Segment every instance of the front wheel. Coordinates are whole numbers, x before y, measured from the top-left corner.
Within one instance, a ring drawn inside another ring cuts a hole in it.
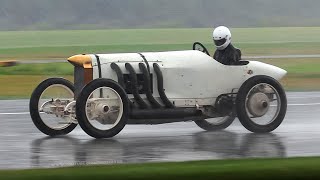
[[[195,121],[196,124],[201,128],[207,131],[212,131],[221,130],[225,129],[231,125],[236,117],[234,115],[230,115],[230,116],[221,117],[217,118],[204,119]]]
[[[123,129],[127,122],[129,111],[129,101],[126,93],[124,89],[116,82],[112,80],[100,78],[92,81],[83,88],[78,97],[76,105],[76,113],[78,122],[83,130],[89,135],[96,138],[109,138],[114,136],[120,132]]]
[[[66,115],[65,107],[72,104],[74,99],[74,88],[73,84],[69,81],[61,78],[49,78],[40,83],[33,92],[30,99],[29,108],[31,118],[36,127],[42,132],[47,135],[51,136],[64,135],[70,133],[77,125],[75,116],[74,111],[74,106],[69,106],[70,108]]]
[[[262,133],[270,132],[277,128],[282,122],[285,116],[287,107],[287,101],[285,92],[279,82],[272,78],[267,76],[256,76],[249,79],[243,84],[239,90],[236,101],[236,105],[237,113],[239,119],[242,125],[251,132]]]

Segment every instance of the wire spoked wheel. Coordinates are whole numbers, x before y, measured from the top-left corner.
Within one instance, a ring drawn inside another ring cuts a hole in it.
[[[287,102],[285,93],[281,85],[277,81],[270,77],[264,76],[257,76],[248,80],[243,84],[238,93],[236,102],[238,118],[245,128],[253,132],[260,132],[260,133],[273,131],[275,129],[281,124],[286,114]]]
[[[116,82],[112,80],[106,79],[98,79],[94,80],[84,87],[79,96],[76,107],[76,112],[78,119],[78,121],[83,130],[89,135],[96,138],[107,138],[112,137],[119,133],[123,128],[127,122],[129,109],[127,96],[125,92],[121,86]]]
[[[31,97],[29,106],[31,118],[38,129],[42,132],[48,135],[52,136],[68,134],[70,132],[75,128],[77,124],[75,119],[74,106],[70,106],[74,99],[74,88],[72,83],[64,79],[60,78],[50,78],[40,83],[34,91]],[[67,106],[68,112],[64,111]]]
[[[90,124],[94,127],[101,130],[109,130],[119,123],[123,113],[123,103],[120,96],[114,89],[107,87],[100,87],[102,88],[98,88],[92,92],[87,100],[86,104],[86,108],[85,112]],[[96,93],[96,95],[100,94],[100,92],[102,92],[102,96],[95,98],[94,98]]]
[[[267,125],[273,122],[276,118],[279,115],[281,106],[281,102],[279,94],[276,89],[272,86],[268,84],[264,83],[260,83],[251,88],[246,98],[245,106],[250,119],[257,124],[262,125]]]

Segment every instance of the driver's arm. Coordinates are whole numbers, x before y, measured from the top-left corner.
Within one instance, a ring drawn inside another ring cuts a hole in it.
[[[219,52],[215,51],[213,57],[213,59],[217,60],[218,53]]]
[[[232,54],[229,55],[231,55],[230,60],[230,65],[238,65],[241,59],[241,51],[239,49],[235,49]]]
[[[236,49],[237,55],[237,57],[238,61],[242,59],[242,56],[241,58],[242,54],[242,53],[240,49]]]

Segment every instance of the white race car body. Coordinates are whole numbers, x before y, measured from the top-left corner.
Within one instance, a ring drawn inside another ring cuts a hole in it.
[[[179,107],[184,107],[200,105],[213,105],[217,97],[223,94],[236,92],[245,81],[251,77],[259,75],[264,75],[269,76],[279,81],[286,73],[286,71],[280,68],[267,64],[255,61],[246,61],[249,63],[243,63],[246,65],[233,65],[235,66],[224,65],[218,62],[206,54],[196,50],[187,50],[185,51],[153,52],[141,53],[145,58],[149,65],[151,74],[155,74],[153,68],[152,64],[155,63],[159,64],[163,75],[163,84],[166,95],[171,102]],[[90,55],[92,60],[93,70],[93,79],[99,78],[99,64],[97,60],[97,56],[99,57],[101,69],[101,77],[119,81],[116,72],[110,67],[111,63],[116,63],[121,69],[124,74],[129,74],[125,67],[125,63],[130,63],[138,74],[142,73],[139,68],[139,63],[146,63],[140,54],[136,53],[121,53],[117,54],[106,54]],[[153,95],[156,99],[160,98],[157,85],[157,77],[152,75],[153,89]],[[128,95],[133,101],[133,96]],[[145,95],[141,97],[145,100]]]
[[[62,78],[50,78],[40,83],[31,96],[30,105],[30,113],[33,121],[40,131],[51,136],[66,134],[72,131],[78,123],[86,133],[95,138],[107,138],[112,137],[119,133],[126,124],[158,124],[188,121],[193,121],[201,128],[207,130],[219,130],[227,128],[237,116],[244,127],[251,131],[263,133],[272,131],[280,125],[286,115],[287,102],[285,92],[278,81],[288,73],[280,68],[267,64],[255,61],[241,61],[236,65],[224,65],[218,62],[208,55],[209,53],[201,43],[194,43],[194,50],[159,52],[103,54],[85,54],[72,56],[68,60],[74,67],[74,83]],[[203,52],[196,48],[196,44],[203,47]],[[57,94],[50,94],[50,92],[57,92]]]

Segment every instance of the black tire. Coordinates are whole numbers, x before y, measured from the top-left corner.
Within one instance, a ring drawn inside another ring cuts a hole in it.
[[[63,129],[56,130],[49,127],[44,123],[40,115],[38,107],[39,106],[39,102],[41,95],[49,86],[57,84],[63,85],[67,87],[73,92],[74,92],[74,88],[73,84],[69,81],[65,79],[61,78],[49,78],[40,83],[35,89],[32,94],[30,100],[29,105],[29,109],[31,117],[32,120],[35,126],[43,133],[47,135],[52,136],[65,135],[71,132],[77,125],[78,124],[72,123],[70,125]]]
[[[280,83],[276,80],[271,77],[267,76],[256,76],[247,80],[241,87],[237,95],[236,103],[237,115],[242,125],[248,130],[252,132],[259,133],[265,133],[270,132],[276,129],[282,122],[286,114],[287,106],[287,100],[285,92]],[[247,95],[251,89],[252,88],[256,85],[261,83],[265,83],[271,85],[278,92],[281,104],[279,113],[278,114],[274,121],[268,124],[264,125],[259,125],[252,121],[247,112],[245,103]]]
[[[108,79],[100,78],[92,81],[83,88],[78,97],[76,105],[76,113],[78,121],[78,122],[83,130],[89,135],[95,138],[109,138],[114,136],[118,134],[124,127],[127,123],[129,112],[129,101],[126,93],[124,89],[115,81]],[[111,88],[116,91],[119,95],[122,101],[123,105],[123,111],[122,116],[119,122],[113,128],[106,130],[101,130],[96,128],[90,123],[86,114],[86,106],[88,97],[90,96],[92,92],[101,87],[107,87]]]
[[[214,131],[221,130],[225,129],[231,125],[236,117],[234,116],[227,116],[222,118],[226,118],[224,122],[220,124],[216,124],[216,125],[209,122],[205,119],[200,120],[196,120],[195,123],[201,128],[207,131]]]

